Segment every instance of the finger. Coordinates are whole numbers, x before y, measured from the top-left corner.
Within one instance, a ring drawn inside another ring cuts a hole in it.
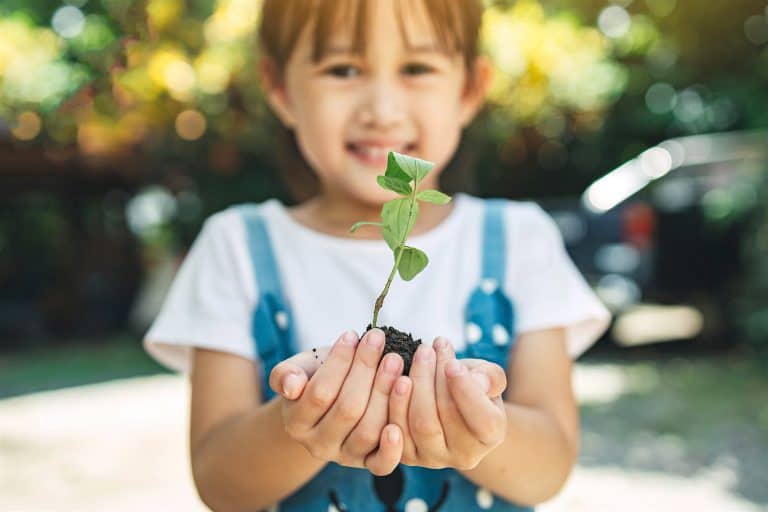
[[[382,430],[379,442],[379,449],[366,457],[364,463],[365,467],[372,473],[378,476],[382,476],[390,474],[400,462],[403,451],[403,436],[399,427],[395,425],[389,424]]]
[[[351,331],[347,331],[335,342],[328,357],[308,382],[302,395],[288,411],[288,420],[296,430],[307,430],[312,429],[331,407],[334,403],[351,366],[358,340],[356,334]]]
[[[281,362],[273,368],[269,376],[269,383],[270,387],[274,392],[279,394],[288,399],[295,399],[299,398],[306,384],[320,366],[321,362],[327,358],[332,347],[320,347],[311,351],[307,351],[299,353]]]
[[[437,355],[436,374],[436,399],[438,412],[444,433],[446,447],[449,452],[456,450],[460,451],[459,440],[467,438],[467,431],[461,414],[449,391],[445,369],[448,363],[456,360],[453,347],[446,338],[438,337],[433,344]]]
[[[389,406],[389,423],[398,426],[403,437],[403,463],[410,464],[415,461],[416,453],[415,448],[408,424],[408,414],[409,406],[413,384],[411,380],[408,376],[399,376],[396,380],[390,397]]]
[[[487,392],[487,396],[492,398],[501,396],[507,386],[507,376],[505,370],[497,364],[482,359],[466,358],[458,360],[463,364],[480,380],[478,373],[485,376],[489,382],[489,386]]]
[[[317,432],[320,437],[340,446],[364,415],[370,399],[374,379],[385,344],[385,335],[381,329],[374,328],[367,332],[358,346],[350,369],[337,398],[330,410],[320,421],[317,426]]]
[[[492,400],[486,394],[466,367],[457,361],[452,361],[446,365],[445,370],[448,382],[448,388],[469,430],[478,441],[488,446],[494,446],[500,442],[506,432],[506,417],[501,400],[497,398]]]
[[[431,465],[439,461],[433,459],[446,452],[444,436],[437,409],[435,394],[436,353],[430,345],[421,344],[416,351],[410,371],[410,376],[413,383],[413,390],[408,412],[409,429],[415,445],[417,458],[426,464]]]
[[[344,442],[341,450],[353,460],[363,460],[366,455],[376,450],[382,430],[387,423],[389,399],[395,380],[402,374],[403,362],[402,358],[396,353],[389,353],[383,358],[376,375],[367,408],[364,415]]]

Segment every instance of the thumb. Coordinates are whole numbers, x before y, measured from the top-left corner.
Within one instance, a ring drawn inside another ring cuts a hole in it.
[[[506,373],[502,367],[494,363],[481,359],[466,358],[458,360],[465,364],[470,371],[472,375],[486,391],[488,397],[493,398],[500,396],[507,387],[507,378]]]
[[[276,393],[288,399],[293,400],[298,399],[301,395],[305,386],[320,366],[321,362],[327,358],[331,347],[326,346],[308,351],[301,352],[277,364],[270,373],[269,380],[270,388]]]

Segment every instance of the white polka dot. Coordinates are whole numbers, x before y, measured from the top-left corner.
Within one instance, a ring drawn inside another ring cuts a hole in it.
[[[428,512],[428,507],[427,503],[423,500],[419,498],[414,498],[406,502],[404,512]]]
[[[482,338],[482,331],[480,327],[476,323],[468,322],[465,328],[465,335],[468,343],[475,343]]]
[[[493,342],[497,345],[504,345],[508,343],[509,339],[509,334],[505,327],[499,324],[495,324],[493,328],[492,335]]]
[[[495,292],[498,287],[498,283],[497,280],[490,278],[482,279],[480,286],[484,293],[489,294],[489,295]]]
[[[279,311],[275,313],[275,321],[279,328],[284,330],[287,328],[288,324],[288,318],[287,314],[283,311]]]
[[[483,509],[489,509],[492,507],[494,500],[493,494],[487,489],[483,488],[479,488],[476,494],[476,500],[479,507]]]
[[[330,504],[328,508],[328,512],[339,512],[339,510],[335,505],[331,504]]]

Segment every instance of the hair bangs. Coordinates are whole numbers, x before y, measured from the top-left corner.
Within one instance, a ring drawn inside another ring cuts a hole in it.
[[[351,46],[349,50],[355,54],[364,54],[366,47],[366,29],[369,23],[370,2],[387,0],[265,0],[259,35],[260,42],[264,51],[275,60],[281,71],[290,58],[302,33],[310,23],[314,24],[312,37],[313,41],[312,59],[316,63],[326,55],[332,37],[344,30],[350,31]],[[477,41],[482,12],[482,3],[477,0],[418,0],[418,6],[415,0],[394,0],[401,38],[409,49],[414,47],[408,34],[406,19],[417,12],[426,14],[427,20],[432,27],[438,48],[448,54],[458,53],[463,54],[465,64],[469,70],[477,53]]]

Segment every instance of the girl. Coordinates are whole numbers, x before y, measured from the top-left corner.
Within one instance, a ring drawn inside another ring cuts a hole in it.
[[[190,450],[193,473],[199,495],[215,511],[258,510],[279,504],[279,510],[419,511],[524,510],[553,496],[563,485],[576,459],[579,433],[577,409],[571,388],[571,362],[605,330],[610,318],[569,259],[554,222],[533,203],[481,199],[459,192],[447,206],[424,204],[408,243],[428,253],[430,265],[412,282],[393,281],[379,321],[435,342],[421,345],[406,376],[399,355],[389,354],[381,360],[383,331],[373,328],[360,341],[354,329],[364,326],[392,264],[392,253],[375,230],[348,233],[354,221],[378,221],[382,203],[396,196],[378,187],[376,176],[384,172],[388,151],[397,151],[436,163],[422,187],[432,189],[457,150],[463,129],[480,109],[491,78],[489,62],[475,48],[482,10],[481,0],[264,0],[260,35],[263,85],[270,107],[289,132],[302,164],[281,169],[294,185],[302,165],[315,173],[317,189],[291,209],[274,200],[231,208],[209,217],[178,274],[162,310],[145,339],[146,349],[161,362],[191,374]]]

